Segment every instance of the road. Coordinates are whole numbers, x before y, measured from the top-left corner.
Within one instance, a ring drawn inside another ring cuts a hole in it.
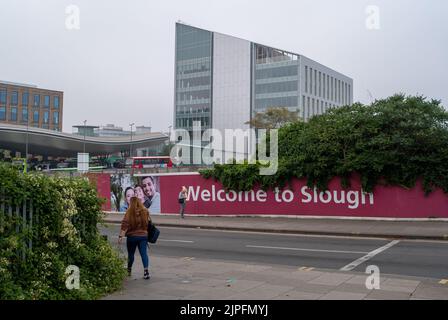
[[[367,266],[372,265],[378,266],[382,274],[413,276],[440,279],[448,279],[448,242],[383,239],[371,239],[351,237],[310,236],[226,231],[161,227],[161,235],[157,244],[150,247],[150,254],[159,256],[184,257],[276,265],[359,272],[365,272]],[[111,241],[116,241],[119,229],[119,225],[110,225],[106,228],[101,228],[101,233],[106,234]]]

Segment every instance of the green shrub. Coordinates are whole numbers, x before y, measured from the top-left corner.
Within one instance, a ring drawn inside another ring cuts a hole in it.
[[[67,178],[51,177],[40,174],[22,174],[10,167],[0,166],[0,192],[6,205],[21,206],[24,200],[31,200],[33,205],[33,223],[31,229],[19,227],[19,232],[15,231],[17,223],[21,226],[20,220],[0,212],[0,299],[95,299],[120,288],[125,275],[124,262],[99,233],[96,225],[102,221],[101,201],[97,196],[96,188],[83,178]],[[67,277],[65,271],[70,264],[80,268],[80,289],[67,290],[65,283]],[[28,249],[22,245],[32,238],[32,248]],[[21,258],[24,253],[25,259]]]
[[[264,189],[284,186],[294,178],[306,178],[309,187],[315,186],[324,191],[329,181],[335,177],[341,177],[343,186],[347,187],[351,178],[356,174],[360,176],[363,189],[369,193],[377,184],[396,185],[411,189],[418,179],[422,179],[424,191],[429,194],[434,188],[440,188],[448,194],[448,114],[438,101],[416,96],[395,95],[386,99],[376,101],[370,105],[356,104],[330,110],[323,115],[315,116],[306,123],[300,122],[287,125],[279,129],[279,165],[277,173],[271,176],[259,176],[257,164],[215,165],[214,169],[201,171],[203,177],[216,179],[222,183],[226,189],[241,190],[248,190],[259,184]]]

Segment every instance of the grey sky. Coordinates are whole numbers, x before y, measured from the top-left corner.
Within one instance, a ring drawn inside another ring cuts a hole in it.
[[[275,0],[171,0],[159,1],[137,0],[0,0],[0,80],[36,84],[40,87],[64,91],[64,131],[72,132],[71,126],[88,119],[88,124],[104,125],[111,122],[129,129],[128,123],[153,126],[153,130],[167,130],[172,123],[173,107],[175,21],[181,20],[189,24],[302,54],[349,76],[354,79],[354,101],[370,102],[369,90],[374,98],[382,98],[397,92],[420,94],[439,99],[446,105],[448,100],[448,24],[445,18],[448,13],[448,1],[391,0]],[[71,3],[80,8],[80,30],[67,30],[65,9]],[[377,5],[380,10],[380,30],[366,29],[367,5]]]

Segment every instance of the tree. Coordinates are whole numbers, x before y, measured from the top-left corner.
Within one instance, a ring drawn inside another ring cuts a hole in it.
[[[260,112],[255,114],[255,115],[251,120],[246,122],[245,124],[248,124],[252,127],[258,129],[277,129],[289,123],[299,122],[298,112],[290,111],[284,107],[270,107],[264,112]]]
[[[440,188],[448,194],[448,112],[443,108],[438,100],[429,100],[420,96],[406,96],[400,94],[376,101],[370,105],[356,104],[333,109],[322,115],[311,118],[309,122],[295,122],[279,128],[279,165],[277,173],[272,176],[259,176],[255,165],[235,165],[206,172],[206,176],[220,180],[227,189],[241,189],[241,181],[245,181],[243,188],[246,190],[259,183],[265,189],[283,185],[293,178],[306,178],[310,187],[314,185],[322,190],[326,189],[328,182],[335,177],[341,177],[345,187],[354,173],[361,177],[361,185],[366,192],[370,192],[378,184],[396,185],[412,189],[418,179],[422,179],[424,189],[427,194],[435,188]]]

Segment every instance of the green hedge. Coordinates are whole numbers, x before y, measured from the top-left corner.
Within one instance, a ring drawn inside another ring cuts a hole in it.
[[[294,178],[306,178],[308,186],[316,186],[322,190],[326,189],[329,181],[335,177],[341,177],[343,186],[348,188],[350,179],[356,174],[361,177],[361,183],[364,190],[370,193],[377,184],[396,185],[411,189],[418,179],[422,179],[424,191],[429,194],[434,188],[439,188],[448,194],[448,113],[437,100],[429,100],[420,96],[406,96],[400,94],[376,101],[370,105],[356,104],[330,110],[322,115],[311,118],[309,122],[298,122],[284,126],[279,131],[279,164],[277,174],[270,176],[259,176],[258,164],[216,165],[213,169],[201,171],[202,176],[220,181],[227,189],[240,190],[248,190],[259,184],[264,189],[276,187],[283,187]]]
[[[20,222],[0,212],[1,223],[0,230],[0,299],[95,299],[120,288],[126,275],[123,261],[104,238],[98,233],[97,225],[102,221],[101,201],[97,196],[96,188],[83,178],[67,178],[51,177],[40,174],[21,174],[18,170],[2,165],[0,169],[0,192],[6,205],[21,205],[24,200],[32,200],[34,211],[33,228],[16,231],[15,223]],[[80,268],[80,289],[67,290],[65,283],[67,277],[65,271],[70,264]],[[23,243],[29,238],[33,238],[32,249],[25,249],[25,259],[22,258]]]

